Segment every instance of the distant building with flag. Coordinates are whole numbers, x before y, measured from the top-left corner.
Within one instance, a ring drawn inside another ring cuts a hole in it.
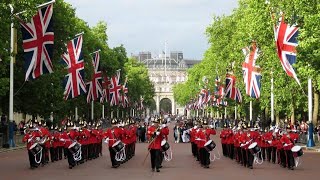
[[[148,69],[149,75],[151,82],[153,82],[155,90],[155,95],[154,100],[156,105],[156,109],[150,109],[152,114],[156,114],[160,113],[165,114],[177,114],[181,115],[185,114],[185,107],[181,107],[176,104],[174,99],[173,94],[172,88],[174,84],[181,83],[187,81],[187,69],[192,68],[194,64],[200,63],[200,60],[190,59],[185,59],[182,51],[171,51],[170,53],[166,53],[162,51],[158,54],[145,51],[140,53],[136,55],[131,56],[136,59],[140,62],[144,64]]]

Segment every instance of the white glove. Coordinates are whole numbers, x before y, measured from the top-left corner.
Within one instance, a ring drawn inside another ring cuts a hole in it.
[[[107,144],[109,143],[109,138],[106,138],[104,142]]]
[[[32,138],[28,139],[27,143],[28,141],[28,143],[31,142],[32,139],[30,139]]]
[[[288,144],[284,144],[285,147],[289,145]]]
[[[156,132],[156,135],[160,135],[160,132]]]
[[[36,137],[36,140],[39,141],[40,141],[40,137]]]
[[[162,124],[161,127],[164,128],[167,126],[166,124]]]

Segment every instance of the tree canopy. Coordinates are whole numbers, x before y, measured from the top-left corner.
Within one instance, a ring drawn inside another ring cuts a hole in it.
[[[154,95],[153,87],[148,78],[147,69],[133,60],[127,58],[126,50],[123,45],[111,48],[108,46],[107,23],[103,21],[98,22],[94,27],[90,27],[85,21],[77,17],[75,13],[75,8],[62,0],[56,0],[53,6],[53,25],[55,35],[54,40],[54,49],[52,62],[54,68],[53,73],[43,75],[34,80],[24,81],[25,74],[22,43],[22,39],[19,22],[17,18],[13,18],[14,25],[18,32],[17,41],[17,49],[16,60],[14,66],[14,111],[34,115],[38,115],[47,119],[52,111],[56,120],[64,118],[62,117],[73,115],[75,106],[78,107],[80,116],[84,115],[88,118],[90,106],[86,101],[86,96],[81,96],[67,101],[63,100],[64,87],[62,85],[62,80],[67,72],[65,68],[61,63],[61,56],[66,49],[65,44],[77,34],[83,31],[83,51],[85,66],[85,77],[86,81],[90,80],[93,69],[91,61],[92,59],[90,53],[100,49],[100,62],[101,70],[109,77],[115,74],[118,69],[121,69],[121,83],[123,83],[126,76],[128,76],[128,86],[130,99],[135,102],[138,97],[142,96],[148,99]],[[9,101],[9,75],[10,53],[10,30],[11,16],[9,4],[13,5],[14,13],[25,11],[18,16],[27,22],[37,11],[36,6],[46,2],[45,0],[7,0],[0,4],[0,30],[1,34],[0,39],[0,103],[0,112],[7,113]],[[100,117],[101,113],[101,104],[96,101],[95,117]],[[112,108],[106,103],[108,110],[120,108],[116,106]],[[137,82],[145,82],[143,84]]]

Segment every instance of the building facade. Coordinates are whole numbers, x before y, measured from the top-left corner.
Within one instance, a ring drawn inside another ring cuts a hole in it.
[[[156,112],[151,112],[154,114],[160,114],[158,113],[167,114],[165,113],[176,115],[184,115],[185,111],[184,107],[178,106],[175,102],[173,94],[173,86],[178,83],[184,83],[187,79],[187,69],[200,62],[199,60],[184,59],[183,52],[179,51],[173,51],[168,54],[164,53],[157,56],[152,57],[151,52],[140,52],[138,55],[134,56],[138,61],[144,64],[148,69],[150,81],[153,82],[155,90],[155,96],[154,98],[156,106]]]

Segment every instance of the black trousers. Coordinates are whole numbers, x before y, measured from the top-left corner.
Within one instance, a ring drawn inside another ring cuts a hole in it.
[[[200,158],[201,158],[200,160],[201,164],[205,166],[209,166],[210,164],[210,153],[204,148],[200,148],[200,155],[201,153]]]
[[[150,150],[151,164],[151,168],[153,169],[157,168],[155,169],[159,169],[161,160],[160,157],[161,159],[160,155],[161,157],[161,151],[158,149],[152,149]]]
[[[119,162],[115,160],[117,159],[115,159],[116,153],[112,147],[109,147],[110,157],[112,165],[113,166],[115,166],[119,164]]]
[[[248,167],[252,167],[253,166],[254,156],[250,151],[251,150],[246,150],[247,152],[247,165]]]
[[[243,161],[243,159],[241,151],[241,147],[236,147],[237,157],[238,159],[236,160],[240,163],[244,162]]]
[[[266,157],[269,162],[271,161],[271,159],[272,147],[267,147],[266,150]]]
[[[232,144],[227,145],[229,146],[229,158],[232,159],[234,158],[234,145]]]
[[[243,148],[241,148],[242,163],[243,166],[247,166],[247,161],[248,163],[247,158],[247,150],[246,150]]]
[[[284,167],[286,167],[286,155],[284,150],[282,148],[280,151],[280,157],[281,165]]]
[[[35,161],[35,156],[33,154],[29,149],[28,151],[28,155],[29,159],[30,167],[35,167],[39,166],[40,162],[38,165]],[[38,157],[41,155],[37,155],[37,159],[41,157]]]
[[[193,142],[191,142],[191,148],[193,156],[196,157],[197,155],[197,145]]]
[[[69,166],[75,166],[76,164],[76,163],[73,157],[73,155],[67,148],[67,157]]]
[[[264,161],[266,158],[266,148],[264,147],[262,148],[261,149],[261,155],[263,156],[261,156]]]
[[[226,149],[226,144],[222,144],[222,149],[224,157],[225,156],[227,156],[227,149],[226,151],[227,147]]]
[[[270,148],[272,149],[271,152],[271,157],[272,163],[275,163],[277,158],[277,148],[275,147]]]
[[[51,162],[57,161],[58,160],[57,156],[58,158],[57,148],[50,147],[50,154]]]
[[[61,161],[63,152],[63,148],[64,147],[60,146],[58,148],[58,155],[57,153],[58,157],[57,156],[58,159],[59,161],[60,159]]]
[[[68,150],[69,152],[68,148],[63,148],[64,154],[64,158],[66,159],[68,154]]]
[[[287,150],[285,151],[286,155],[287,164],[289,168],[296,166],[295,165],[293,154],[291,150]]]

